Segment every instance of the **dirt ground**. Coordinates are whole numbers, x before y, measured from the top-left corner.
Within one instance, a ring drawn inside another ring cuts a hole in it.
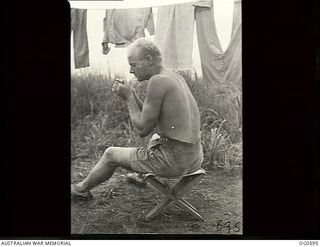
[[[185,194],[184,198],[196,207],[205,220],[204,222],[198,220],[192,215],[184,211],[172,202],[165,211],[154,219],[149,221],[144,218],[147,213],[161,200],[161,195],[151,187],[142,188],[128,182],[125,177],[126,171],[121,169],[117,170],[111,179],[92,190],[94,197],[92,201],[71,200],[71,233],[74,234],[189,234],[242,234],[242,170],[241,167],[229,172],[218,170],[207,170],[207,174],[202,177],[201,181]],[[89,170],[87,165],[79,166],[79,162],[78,165],[72,167],[72,183],[80,181],[88,174]]]

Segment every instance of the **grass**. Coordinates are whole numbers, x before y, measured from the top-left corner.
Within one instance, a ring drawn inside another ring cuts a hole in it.
[[[96,163],[106,148],[110,146],[139,146],[147,144],[150,137],[144,138],[140,138],[135,132],[131,124],[127,108],[123,101],[111,91],[111,85],[112,79],[100,74],[89,74],[85,75],[73,75],[71,82],[71,136],[72,140],[71,147],[73,161],[80,160],[85,160],[93,165]],[[202,141],[205,157],[203,167],[207,169],[223,169],[229,171],[237,167],[242,166],[242,114],[241,85],[228,84],[222,85],[210,85],[206,83],[200,78],[193,78],[188,74],[182,74],[185,78],[198,104],[201,115],[201,121]],[[136,86],[137,94],[143,99],[146,86],[146,83]]]

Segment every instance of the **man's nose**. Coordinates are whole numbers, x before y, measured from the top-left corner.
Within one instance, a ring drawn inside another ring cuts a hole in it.
[[[134,73],[134,71],[131,67],[130,69],[130,73]]]

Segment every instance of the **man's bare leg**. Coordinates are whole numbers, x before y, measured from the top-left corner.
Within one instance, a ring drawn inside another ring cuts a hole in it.
[[[120,167],[124,168],[128,170],[132,170],[130,164],[129,156],[131,151],[135,148],[117,147],[110,147],[106,149],[103,155],[99,161],[90,172],[88,176],[81,182],[77,184],[77,192],[84,192],[88,191],[94,187],[107,180],[112,176],[116,168]]]

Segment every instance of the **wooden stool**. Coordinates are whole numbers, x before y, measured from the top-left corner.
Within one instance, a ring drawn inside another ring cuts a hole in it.
[[[199,181],[202,176],[206,174],[204,170],[200,168],[195,172],[178,177],[168,178],[165,179],[176,179],[181,178],[172,188],[165,184],[159,181],[154,174],[143,174],[142,176],[148,184],[149,184],[154,188],[160,192],[165,196],[161,202],[147,214],[146,219],[151,219],[158,215],[161,211],[165,209],[172,201],[176,203],[179,207],[189,212],[193,215],[198,219],[204,221],[204,220],[197,210],[197,209],[184,199],[183,200],[182,195],[186,193],[193,185]]]

